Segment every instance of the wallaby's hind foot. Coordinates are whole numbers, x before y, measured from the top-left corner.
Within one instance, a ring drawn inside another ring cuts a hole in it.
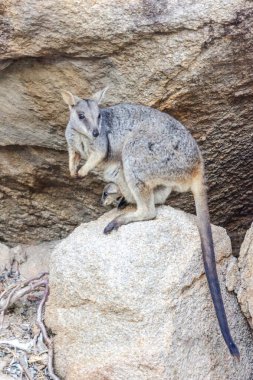
[[[135,212],[131,212],[124,214],[121,215],[114,219],[105,227],[104,232],[106,234],[108,234],[114,230],[118,230],[119,227],[123,225],[128,224],[132,222],[148,220],[154,219],[156,216],[156,210],[154,209],[155,210],[150,210],[149,209],[147,213],[141,212],[141,213],[136,210]]]
[[[105,233],[103,234],[108,234],[114,230],[117,230],[120,226],[121,225],[117,219],[116,217],[115,219],[110,222],[105,228],[103,232]]]

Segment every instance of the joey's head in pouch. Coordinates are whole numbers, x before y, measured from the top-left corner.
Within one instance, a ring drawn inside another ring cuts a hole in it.
[[[94,140],[99,136],[101,129],[102,118],[100,110],[99,105],[108,87],[98,92],[89,99],[82,99],[74,95],[68,91],[63,91],[61,92],[64,102],[69,106],[70,114],[69,123],[71,127],[78,132],[85,136],[90,140]]]
[[[105,207],[112,205],[118,208],[118,209],[122,209],[126,207],[128,203],[123,196],[121,192],[119,186],[114,183],[110,182],[104,187],[101,199],[101,205]]]
[[[106,207],[107,206],[112,205],[117,206],[120,201],[122,197],[122,195],[119,188],[116,184],[112,183],[109,183],[104,187],[101,199],[101,205]]]

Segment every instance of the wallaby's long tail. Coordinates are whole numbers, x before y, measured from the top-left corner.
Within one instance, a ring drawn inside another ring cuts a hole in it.
[[[219,283],[216,267],[214,248],[212,235],[210,221],[207,199],[207,194],[202,175],[198,182],[192,189],[194,197],[198,223],[198,227],[200,235],[203,258],[205,270],[211,295],[220,327],[221,332],[231,354],[239,359],[240,357],[239,351],[231,336],[228,325]]]

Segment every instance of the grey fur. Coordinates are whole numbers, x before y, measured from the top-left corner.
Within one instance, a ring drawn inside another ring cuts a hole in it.
[[[105,181],[116,183],[124,197],[137,205],[137,209],[120,215],[106,226],[104,233],[109,233],[122,225],[141,220],[149,220],[156,217],[155,200],[155,192],[160,188],[172,189],[178,191],[192,191],[195,201],[204,263],[209,286],[223,337],[232,355],[239,358],[239,352],[230,334],[223,303],[215,263],[215,257],[209,217],[205,185],[203,160],[196,142],[184,126],[178,121],[167,114],[146,106],[131,104],[120,104],[99,110],[98,104],[93,100],[81,100],[69,93],[65,97],[70,108],[70,119],[66,134],[70,155],[70,167],[71,175],[76,174],[77,168],[77,162],[81,156],[88,159],[85,164],[77,173],[78,176],[83,177],[98,165],[104,170]],[[85,120],[77,119],[80,112],[85,114]],[[94,130],[99,131],[99,135],[94,138]]]

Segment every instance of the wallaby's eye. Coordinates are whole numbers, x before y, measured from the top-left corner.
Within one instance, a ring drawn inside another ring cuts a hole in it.
[[[101,113],[99,113],[98,118],[99,121],[101,118]]]
[[[108,192],[104,192],[104,196],[107,197],[108,196]]]
[[[80,120],[84,119],[85,117],[84,113],[79,113],[78,116]]]

